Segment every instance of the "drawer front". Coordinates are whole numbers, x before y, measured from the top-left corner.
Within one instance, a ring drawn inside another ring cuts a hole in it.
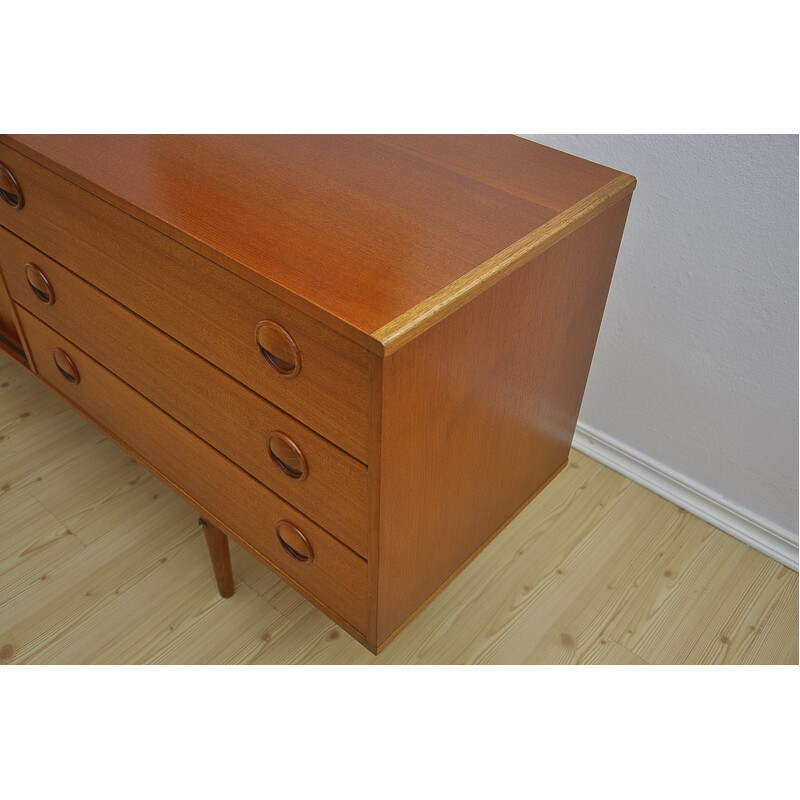
[[[0,258],[13,299],[216,448],[359,553],[367,556],[368,526],[368,491],[366,467],[220,370],[12,234],[0,228]]]
[[[188,496],[191,502],[231,531],[292,583],[340,617],[351,627],[363,635],[366,630],[367,600],[367,562],[279,498],[234,464],[24,309],[18,311],[39,376]],[[278,537],[278,529],[295,555],[291,555]],[[296,531],[300,531],[307,544],[299,546]],[[301,563],[296,556],[310,555],[310,560]],[[308,554],[301,551],[307,546],[311,550]]]
[[[11,172],[19,186],[23,203],[16,208],[0,199],[0,223],[65,266],[364,462],[367,458],[369,390],[368,352],[338,333],[31,160],[0,143],[0,160]],[[268,321],[280,327],[260,327],[261,348],[256,337],[259,323]]]

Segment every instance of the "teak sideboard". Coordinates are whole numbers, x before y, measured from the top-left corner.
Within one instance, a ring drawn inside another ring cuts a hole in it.
[[[381,649],[565,466],[635,182],[631,176],[513,136],[124,136],[27,135],[0,137],[0,347],[199,509],[219,589],[227,597],[233,589],[227,536],[232,537],[375,653]]]

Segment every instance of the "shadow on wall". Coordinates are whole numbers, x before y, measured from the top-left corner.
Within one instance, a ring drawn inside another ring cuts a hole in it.
[[[638,180],[583,404],[575,445],[584,450],[590,437],[599,445],[592,454],[608,462],[614,450],[622,461],[616,467],[682,505],[724,529],[797,568],[798,448],[798,136],[530,135],[531,139],[633,174]]]

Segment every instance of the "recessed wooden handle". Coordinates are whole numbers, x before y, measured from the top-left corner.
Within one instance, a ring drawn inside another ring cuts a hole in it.
[[[266,320],[258,323],[255,330],[256,343],[262,356],[269,366],[279,374],[286,377],[293,377],[299,373],[301,366],[300,352],[294,340],[282,326],[271,320]]]
[[[13,174],[5,164],[0,163],[0,196],[11,208],[20,209],[24,206],[24,200],[22,192],[18,182]]]
[[[68,354],[60,348],[55,348],[53,352],[53,359],[56,366],[63,377],[69,382],[76,385],[80,383],[80,375],[74,363]]]
[[[48,305],[52,305],[55,301],[55,294],[49,281],[41,269],[33,263],[29,263],[25,265],[25,274],[28,285],[35,296],[41,301]]]
[[[284,550],[294,559],[303,563],[310,564],[314,558],[314,554],[311,546],[304,534],[297,527],[285,520],[282,520],[277,523],[276,530],[276,534]]]
[[[269,434],[267,442],[270,458],[279,470],[292,479],[300,481],[304,480],[308,474],[308,469],[306,460],[298,445],[284,433],[277,431],[273,431]]]

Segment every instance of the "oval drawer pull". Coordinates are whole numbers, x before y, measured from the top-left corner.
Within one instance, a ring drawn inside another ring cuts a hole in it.
[[[266,320],[258,323],[255,330],[256,343],[263,358],[278,374],[287,377],[293,377],[299,373],[301,366],[300,352],[295,342],[283,327],[271,320]]]
[[[72,384],[76,385],[80,383],[80,375],[74,363],[68,354],[60,348],[55,348],[53,352],[53,360],[58,370],[65,379]]]
[[[276,526],[276,534],[284,550],[294,559],[303,563],[310,564],[314,558],[313,549],[305,536],[297,527],[285,520],[280,520]]]
[[[55,294],[49,281],[41,269],[33,263],[29,263],[25,265],[25,274],[28,285],[36,297],[41,301],[48,305],[52,305],[55,301]]]
[[[292,479],[300,481],[304,480],[308,474],[308,468],[306,460],[298,445],[284,433],[277,431],[273,431],[268,436],[267,445],[270,458],[279,470]]]
[[[24,200],[22,192],[18,182],[13,174],[5,164],[0,163],[0,196],[11,208],[20,209],[24,206]]]

